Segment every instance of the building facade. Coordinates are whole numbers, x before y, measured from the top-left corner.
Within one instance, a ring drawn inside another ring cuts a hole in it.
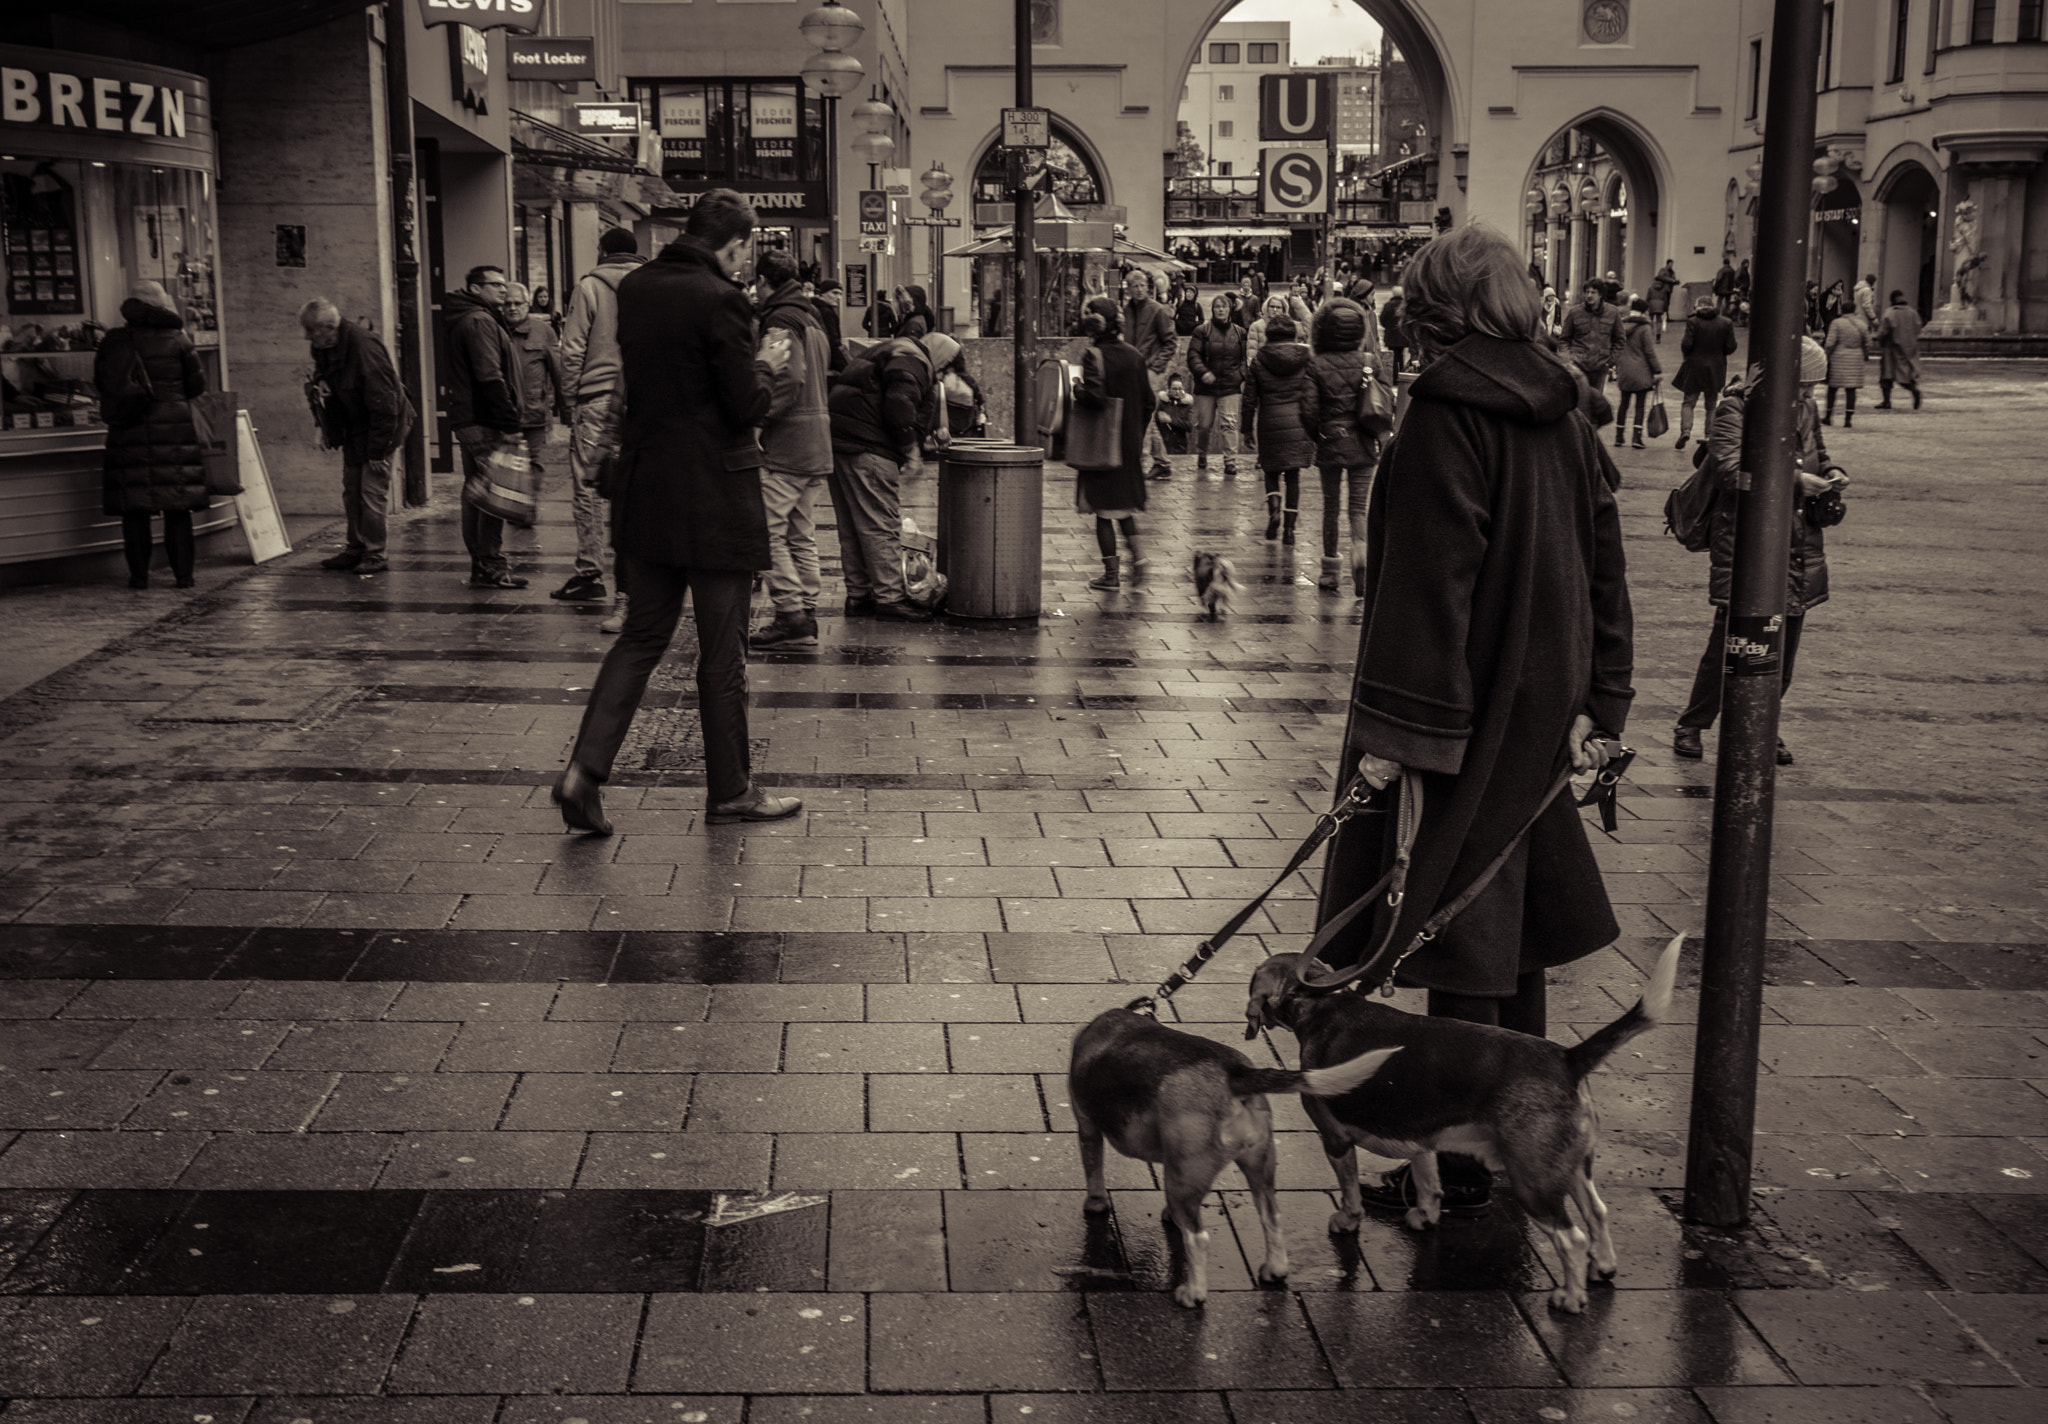
[[[1207,177],[1255,176],[1259,169],[1259,93],[1262,76],[1289,72],[1293,67],[1289,23],[1284,22],[1223,22],[1210,31],[1183,85],[1178,117],[1205,152]]]

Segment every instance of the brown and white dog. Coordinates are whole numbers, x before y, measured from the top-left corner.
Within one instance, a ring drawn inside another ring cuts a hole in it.
[[[1436,1152],[1466,1152],[1507,1177],[1514,1197],[1547,1234],[1560,1262],[1560,1287],[1549,1297],[1551,1306],[1573,1314],[1585,1310],[1588,1260],[1601,1279],[1613,1277],[1617,1264],[1604,1204],[1592,1179],[1599,1121],[1586,1079],[1611,1053],[1655,1026],[1669,1009],[1683,940],[1680,935],[1662,953],[1641,999],[1619,1018],[1570,1048],[1510,1030],[1404,1013],[1361,993],[1310,994],[1299,989],[1294,954],[1273,955],[1254,973],[1246,1012],[1248,1040],[1265,1028],[1286,1027],[1296,1034],[1303,1068],[1312,1070],[1377,1050],[1405,1049],[1392,1065],[1341,1098],[1303,1098],[1337,1178],[1343,1204],[1328,1225],[1332,1233],[1356,1232],[1363,1215],[1355,1147],[1410,1161],[1417,1203],[1405,1213],[1408,1226],[1420,1230],[1440,1220],[1442,1197]],[[1585,1226],[1573,1223],[1566,1202],[1574,1203]]]
[[[1234,564],[1230,559],[1205,551],[1198,551],[1193,555],[1192,576],[1198,600],[1203,606],[1210,621],[1219,621],[1228,615],[1242,586],[1237,577]]]
[[[1191,1307],[1205,1300],[1208,1235],[1201,1222],[1201,1202],[1227,1163],[1237,1162],[1250,1187],[1264,1236],[1265,1257],[1257,1272],[1261,1282],[1283,1280],[1291,1270],[1274,1197],[1274,1146],[1268,1093],[1302,1093],[1309,1098],[1347,1093],[1373,1075],[1397,1048],[1370,1051],[1342,1064],[1310,1072],[1256,1068],[1240,1050],[1164,1026],[1128,1007],[1106,1011],[1076,1032],[1068,1080],[1087,1188],[1086,1212],[1108,1212],[1103,1150],[1105,1139],[1126,1157],[1162,1164],[1168,1218],[1181,1232],[1188,1259],[1188,1278],[1173,1292],[1178,1303]]]

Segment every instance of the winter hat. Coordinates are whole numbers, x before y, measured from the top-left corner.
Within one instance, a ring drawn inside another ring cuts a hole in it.
[[[1826,381],[1828,373],[1828,360],[1824,348],[1811,337],[1801,337],[1800,384],[1816,384]]]

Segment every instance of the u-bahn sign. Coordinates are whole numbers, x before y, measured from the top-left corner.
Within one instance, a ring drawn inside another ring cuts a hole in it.
[[[1329,213],[1331,192],[1328,151],[1326,147],[1310,148],[1262,148],[1261,153],[1260,206],[1262,214],[1276,216],[1300,216]]]
[[[505,29],[530,32],[537,28],[541,19],[541,0],[417,0],[423,26],[428,27],[462,24],[478,30]]]
[[[1334,112],[1334,77],[1326,74],[1291,73],[1261,76],[1259,137],[1263,142],[1306,143],[1327,143],[1331,135]]]

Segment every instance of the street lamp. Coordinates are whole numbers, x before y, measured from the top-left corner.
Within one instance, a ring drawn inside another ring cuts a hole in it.
[[[931,272],[934,286],[933,309],[935,316],[944,310],[944,279],[941,252],[943,244],[943,229],[937,224],[944,210],[953,200],[954,195],[951,191],[954,179],[941,162],[934,162],[932,168],[920,175],[921,190],[918,200],[927,208],[932,221],[929,229],[932,239]]]
[[[799,23],[800,31],[815,52],[799,71],[803,83],[823,98],[827,202],[830,219],[831,264],[824,270],[831,271],[838,267],[838,201],[836,156],[833,151],[836,136],[835,101],[855,91],[866,73],[859,59],[843,51],[864,36],[866,26],[857,13],[837,2],[822,4],[805,15]]]

